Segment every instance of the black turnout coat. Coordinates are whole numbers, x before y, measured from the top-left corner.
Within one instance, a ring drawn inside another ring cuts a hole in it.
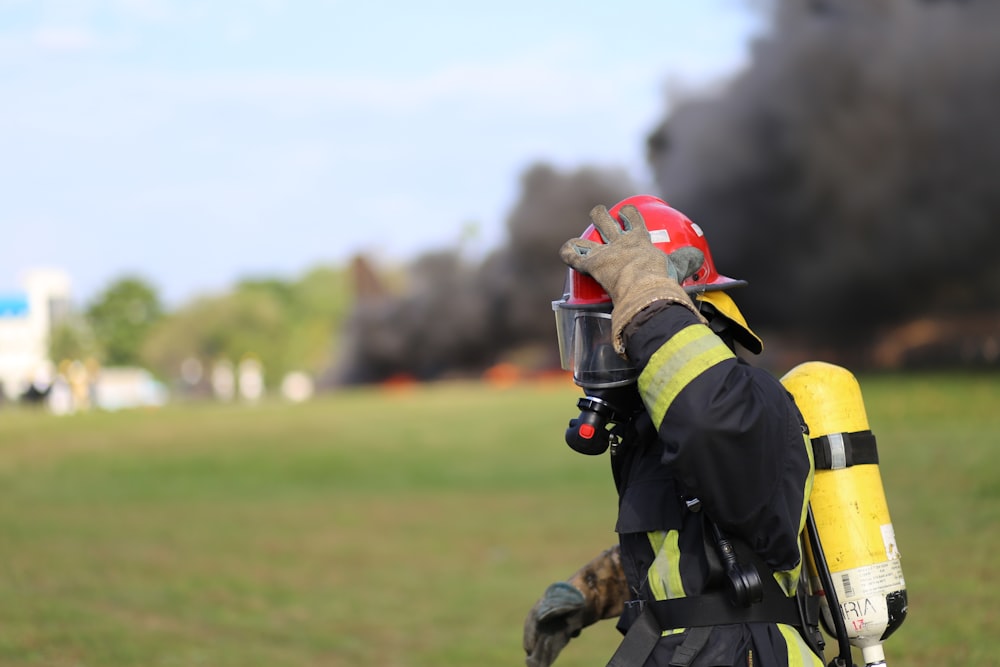
[[[787,596],[794,596],[803,562],[800,539],[813,477],[812,455],[803,419],[778,378],[739,359],[725,342],[685,307],[655,304],[641,313],[626,329],[627,355],[643,369],[637,384],[645,413],[610,457],[619,496],[618,531],[624,571],[634,599],[658,600],[701,595],[723,586],[707,518],[711,518],[727,536],[744,541],[762,561]],[[822,667],[822,661],[808,647],[794,627],[772,623],[720,624],[712,629],[710,638],[693,663],[693,667],[730,665]],[[646,665],[667,665],[688,632],[682,628],[665,631]],[[624,631],[635,616],[635,605],[628,605],[619,627]]]

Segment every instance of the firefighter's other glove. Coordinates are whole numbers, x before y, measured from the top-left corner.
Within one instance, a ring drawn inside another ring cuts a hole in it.
[[[612,318],[613,341],[616,352],[625,358],[624,329],[639,312],[653,303],[663,301],[676,303],[689,309],[704,322],[687,294],[680,284],[700,267],[704,260],[703,252],[693,247],[685,247],[666,255],[653,244],[640,212],[630,204],[620,210],[621,224],[612,217],[605,206],[600,205],[591,210],[590,217],[605,243],[579,238],[570,239],[561,248],[560,255],[563,261],[575,270],[593,277],[606,291],[613,301]]]
[[[568,582],[556,582],[549,586],[542,597],[531,609],[525,621],[523,640],[527,667],[547,667],[553,663],[560,652],[572,638],[577,637],[584,626],[584,616],[586,609],[586,601],[582,592]]]
[[[600,620],[618,616],[622,613],[628,593],[628,587],[621,562],[619,546],[614,546],[602,552],[581,568],[566,581],[554,583],[547,588],[543,596],[532,608],[525,621],[523,640],[527,667],[548,667],[572,638],[577,637],[582,629]]]

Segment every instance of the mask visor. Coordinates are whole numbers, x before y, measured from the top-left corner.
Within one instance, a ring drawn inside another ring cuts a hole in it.
[[[610,304],[583,308],[567,305],[564,299],[552,303],[556,321],[561,364],[563,369],[572,371],[574,380],[580,386],[590,388],[603,388],[620,386],[635,381],[638,375],[638,369],[615,352],[613,346]]]

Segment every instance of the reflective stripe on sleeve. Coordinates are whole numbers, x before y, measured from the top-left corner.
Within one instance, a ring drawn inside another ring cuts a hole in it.
[[[693,324],[683,329],[673,336],[656,351],[641,373],[638,382],[639,389],[655,428],[659,429],[666,412],[681,390],[706,370],[725,360],[735,358],[735,354],[704,324]]]
[[[799,536],[803,535],[813,484],[814,478],[813,471],[813,454],[810,440],[808,434],[803,434],[804,445],[809,461],[810,472],[806,478],[803,493],[803,503],[799,519],[798,530]],[[797,566],[791,570],[774,572],[774,577],[786,595],[791,596],[795,594],[800,577],[803,560],[803,546],[800,539],[799,548],[799,561]]]
[[[803,439],[810,466],[810,472],[805,481],[803,496],[803,503],[799,519],[798,530],[800,537],[803,533],[814,479],[812,472],[813,464],[813,457],[811,445],[808,435],[804,434]],[[799,561],[797,566],[791,570],[775,572],[774,577],[788,597],[794,595],[799,581],[803,559],[803,547],[800,539],[799,548]]]

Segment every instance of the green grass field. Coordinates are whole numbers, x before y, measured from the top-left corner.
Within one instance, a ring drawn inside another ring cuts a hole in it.
[[[520,640],[523,616],[549,582],[560,579],[614,541],[615,498],[606,459],[577,456],[562,443],[562,431],[575,410],[576,389],[565,384],[525,385],[502,389],[469,384],[444,384],[399,391],[359,390],[330,395],[304,405],[178,405],[155,411],[82,414],[60,418],[22,410],[0,409],[0,665],[97,666],[514,666],[523,664]],[[1000,607],[994,597],[1000,560],[1000,377],[861,378],[872,428],[878,437],[882,474],[902,555],[910,602],[909,619],[885,645],[890,666],[994,665],[1000,661]],[[556,662],[564,667],[603,665],[619,640],[611,623],[589,628]]]

